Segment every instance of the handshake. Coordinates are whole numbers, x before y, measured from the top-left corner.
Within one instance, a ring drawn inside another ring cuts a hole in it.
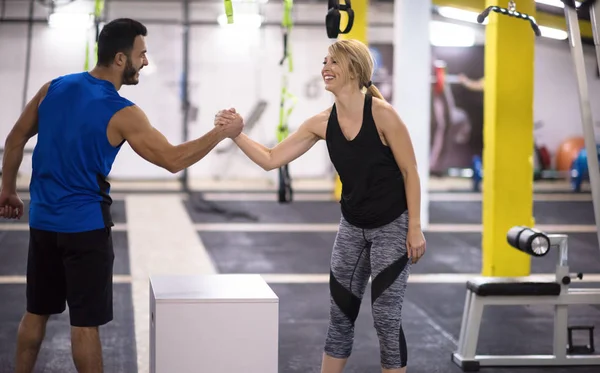
[[[234,107],[226,110],[221,110],[215,115],[214,124],[216,128],[220,129],[225,136],[232,139],[236,138],[242,131],[244,127],[243,117],[235,111]]]

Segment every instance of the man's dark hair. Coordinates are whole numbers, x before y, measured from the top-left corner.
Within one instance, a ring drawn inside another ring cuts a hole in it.
[[[97,64],[108,67],[114,59],[117,53],[121,52],[129,55],[133,47],[136,36],[147,36],[147,28],[141,23],[132,19],[126,18],[119,18],[107,23],[102,29],[99,35],[98,42],[98,49]]]

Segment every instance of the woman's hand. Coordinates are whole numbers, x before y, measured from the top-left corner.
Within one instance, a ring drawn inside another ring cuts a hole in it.
[[[412,263],[417,263],[420,258],[424,255],[426,248],[426,242],[420,226],[413,226],[409,225],[407,236],[407,249],[408,257],[412,259]]]

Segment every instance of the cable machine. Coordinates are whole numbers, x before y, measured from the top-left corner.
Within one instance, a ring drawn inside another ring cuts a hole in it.
[[[514,366],[600,366],[600,356],[594,347],[594,325],[569,325],[569,307],[573,305],[600,305],[600,288],[570,288],[571,282],[584,277],[583,273],[571,274],[568,262],[569,253],[568,236],[564,234],[548,234],[529,227],[514,226],[507,233],[507,240],[510,246],[535,258],[544,256],[551,250],[558,250],[555,277],[552,281],[544,281],[532,276],[525,278],[503,277],[478,277],[467,282],[466,296],[457,350],[452,354],[452,361],[466,371],[478,371],[481,367]],[[489,355],[477,354],[478,339],[485,307],[508,305],[546,305],[554,308],[552,352],[544,355]],[[597,62],[600,64],[600,33],[597,16],[600,6],[596,0],[583,1],[578,8],[574,0],[563,0],[571,51],[578,85],[580,107],[591,187],[596,225],[600,224],[600,169],[598,161],[582,43],[578,17],[578,12],[590,11]],[[491,12],[526,20],[530,23],[536,35],[540,35],[536,22],[532,16],[518,12],[514,1],[509,1],[508,8],[493,6],[487,8],[478,16],[478,22],[482,24]],[[584,345],[575,345],[573,334],[580,331],[587,332],[589,342]],[[597,231],[600,247],[600,233]]]

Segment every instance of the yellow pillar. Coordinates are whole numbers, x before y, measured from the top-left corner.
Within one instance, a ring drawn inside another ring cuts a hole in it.
[[[535,35],[528,21],[491,12],[486,30],[485,54],[484,130],[482,219],[483,223],[482,245],[483,243],[482,276],[525,276],[530,274],[530,256],[511,247],[507,243],[506,235],[509,228],[515,225],[533,226],[533,127],[534,49]],[[535,17],[535,0],[517,0],[517,11],[529,14]],[[497,5],[497,0],[486,0],[486,6]]]
[[[352,28],[350,32],[346,34],[341,34],[337,37],[340,39],[356,39],[368,45],[368,12],[369,0],[351,0],[351,6],[354,12],[354,20]],[[334,198],[337,200],[341,199],[342,186],[338,173],[335,174]],[[340,30],[344,30],[347,24],[348,17],[346,12],[341,12]],[[345,0],[341,0],[339,4],[345,4]]]

